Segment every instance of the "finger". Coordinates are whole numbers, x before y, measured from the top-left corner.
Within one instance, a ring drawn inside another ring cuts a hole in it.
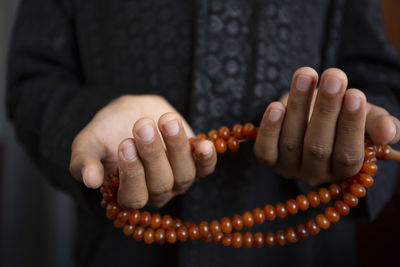
[[[147,204],[148,200],[148,192],[146,184],[144,167],[138,155],[136,147],[133,138],[128,138],[121,142],[118,149],[118,160],[119,174],[120,180],[118,192],[118,203],[122,206],[126,208],[133,209],[138,209],[143,207]]]
[[[289,94],[285,117],[283,124],[279,142],[280,159],[278,163],[279,167],[284,170],[289,170],[295,174],[300,166],[304,137],[309,118],[310,105],[315,87],[318,81],[318,74],[312,68],[304,67],[297,70],[293,76],[292,83]]]
[[[96,139],[88,134],[84,133],[80,133],[74,140],[71,149],[71,156],[69,169],[74,178],[79,181],[83,181],[86,187],[95,189],[100,187],[103,183],[104,177],[104,169],[101,160],[104,155],[103,146],[95,141]]]
[[[177,193],[185,192],[195,180],[196,169],[187,136],[183,128],[182,123],[177,114],[173,113],[166,113],[158,120],[158,125],[163,137],[164,142],[166,146],[168,159],[172,169],[174,180],[174,191]]]
[[[368,108],[366,124],[366,132],[373,142],[377,144],[394,144],[398,142],[400,138],[400,123],[398,119],[392,116],[384,109],[375,105],[368,104]]]
[[[355,175],[360,169],[362,165],[364,156],[364,141],[366,114],[366,96],[360,91],[355,89],[351,89],[345,92],[343,106],[339,118],[337,126],[335,145],[332,161],[332,169],[336,178],[346,178]]]
[[[285,108],[283,104],[279,102],[272,102],[267,108],[260,124],[256,140],[254,146],[254,152],[257,158],[267,165],[271,167],[275,166],[278,160],[279,153],[278,149],[279,139],[280,134],[283,120],[285,115]]]
[[[193,158],[195,159],[196,171],[196,176],[199,177],[203,177],[208,175],[214,172],[217,161],[217,157],[216,150],[214,145],[211,141],[207,140],[200,140],[194,144]]]
[[[136,122],[133,128],[133,133],[137,150],[144,166],[147,187],[149,194],[149,203],[154,206],[159,207],[163,206],[172,196],[172,191],[174,183],[173,173],[163,146],[161,138],[156,129],[154,121],[149,118],[143,118]]]
[[[344,72],[338,69],[328,69],[323,73],[314,108],[309,124],[306,131],[303,152],[302,173],[306,176],[300,179],[312,184],[318,180],[321,181],[331,178],[326,176],[330,173],[330,159],[333,149],[334,142],[338,117],[340,112],[344,94],[347,86],[347,78]]]

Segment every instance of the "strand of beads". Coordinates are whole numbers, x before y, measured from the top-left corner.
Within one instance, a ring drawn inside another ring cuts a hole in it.
[[[113,175],[109,175],[100,190],[103,196],[101,204],[106,210],[106,217],[114,221],[114,227],[121,228],[125,235],[132,236],[137,241],[143,241],[148,244],[155,243],[159,244],[181,242],[200,239],[204,242],[211,242],[237,248],[244,246],[248,248],[253,246],[259,248],[265,246],[271,247],[277,244],[282,246],[288,243],[294,243],[301,239],[305,239],[310,235],[317,235],[321,229],[328,229],[331,223],[339,222],[340,217],[349,214],[350,208],[358,206],[358,199],[366,195],[366,188],[374,184],[373,176],[377,171],[376,160],[400,160],[400,152],[393,150],[388,146],[376,146],[366,141],[364,162],[359,174],[337,184],[331,184],[328,188],[320,187],[317,192],[310,191],[307,195],[299,195],[294,199],[289,199],[284,203],[279,202],[274,205],[266,204],[263,209],[257,208],[252,211],[246,211],[242,215],[236,214],[231,217],[224,217],[220,220],[215,220],[208,222],[202,220],[198,225],[190,222],[183,222],[178,218],[173,219],[170,215],[151,214],[147,211],[129,210],[122,209],[116,202],[119,183],[118,171]],[[264,233],[258,232],[254,234],[247,232],[243,233],[239,232],[245,227],[250,229],[255,223],[259,224],[279,218],[283,219],[288,215],[293,215],[299,212],[318,207],[320,203],[327,204],[335,200],[334,205],[325,207],[324,212],[309,220],[304,224],[300,224],[295,227],[289,227],[284,230],[279,230],[274,233],[270,232]],[[248,123],[243,126],[236,124],[231,131],[226,127],[222,127],[218,130],[212,130],[208,132],[208,139],[214,142],[219,153],[225,153],[227,145],[231,151],[236,151],[240,140],[255,139],[257,131],[253,124]],[[205,134],[200,134],[194,139],[190,140],[191,145],[198,140],[207,138]],[[234,142],[235,146],[229,145]]]

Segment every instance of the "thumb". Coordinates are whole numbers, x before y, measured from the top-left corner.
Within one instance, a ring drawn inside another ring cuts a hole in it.
[[[366,132],[373,142],[377,144],[394,144],[398,142],[400,138],[400,123],[398,119],[392,116],[384,109],[380,107],[376,106],[372,104],[368,104],[368,109],[366,121]]]

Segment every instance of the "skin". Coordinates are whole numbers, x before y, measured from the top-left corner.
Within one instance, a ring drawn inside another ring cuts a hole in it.
[[[217,160],[215,148],[210,141],[203,140],[196,143],[193,154],[187,139],[193,136],[193,132],[181,115],[162,97],[153,95],[145,95],[139,96],[127,95],[116,99],[99,111],[92,120],[75,138],[72,145],[70,171],[73,176],[90,188],[99,188],[103,182],[105,173],[120,168],[120,185],[118,193],[118,201],[121,206],[131,209],[143,208],[146,204],[160,208],[176,195],[184,193],[197,178],[206,176],[214,171]],[[347,77],[340,69],[329,69],[322,73],[319,90],[315,89],[319,76],[312,68],[302,67],[294,73],[290,92],[282,97],[280,101],[269,104],[261,121],[259,131],[254,147],[254,153],[260,160],[285,178],[295,178],[314,186],[352,176],[358,172],[362,164],[364,135],[367,134],[375,143],[390,144],[398,142],[400,138],[400,122],[385,110],[367,102],[364,94],[356,89],[347,89]]]

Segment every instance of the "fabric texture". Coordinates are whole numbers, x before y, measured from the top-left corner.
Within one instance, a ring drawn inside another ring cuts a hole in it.
[[[380,164],[375,186],[368,193],[368,197],[352,215],[331,226],[329,230],[293,245],[260,249],[236,249],[197,242],[162,246],[138,244],[114,228],[99,206],[100,194],[75,182],[68,171],[71,144],[74,137],[90,120],[97,111],[114,98],[126,94],[158,94],[164,96],[189,122],[195,131],[203,131],[223,125],[231,126],[236,122],[259,122],[267,105],[288,91],[292,75],[299,66],[310,66],[320,72],[329,67],[340,67],[347,73],[351,87],[357,87],[365,92],[369,101],[385,108],[395,116],[399,117],[400,77],[400,59],[384,39],[379,1],[369,0],[363,2],[338,0],[327,1],[263,0],[242,1],[234,0],[202,0],[184,1],[140,0],[136,1],[76,0],[26,0],[21,3],[10,53],[7,105],[10,118],[14,121],[18,137],[40,169],[56,187],[69,193],[79,204],[78,260],[81,266],[155,266],[159,265],[182,266],[339,266],[354,265],[354,240],[353,223],[355,219],[374,218],[389,199],[395,185],[395,165],[391,163]],[[220,157],[215,174],[197,181],[184,195],[174,199],[158,212],[172,214],[194,222],[218,218],[291,198],[312,188],[298,182],[282,179],[257,162],[252,152],[252,144],[244,144],[239,153],[228,153]],[[272,231],[302,222],[322,209],[254,227],[259,231]]]

